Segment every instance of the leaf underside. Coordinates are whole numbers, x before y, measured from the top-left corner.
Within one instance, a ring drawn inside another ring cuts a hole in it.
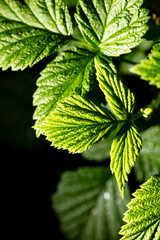
[[[128,205],[128,209],[129,208],[125,214],[124,220],[126,223],[126,225],[122,226],[120,233],[120,234],[124,236],[120,239],[123,240],[152,240],[159,240],[160,238],[160,174],[157,174],[152,177],[146,182],[142,185],[141,184],[141,189],[138,189],[133,195],[134,197]]]
[[[137,46],[142,40],[142,37],[146,32],[148,28],[146,24],[149,18],[147,17],[148,11],[140,8],[144,0],[108,0],[79,0],[79,3],[77,7],[77,13],[75,16],[77,22],[80,30],[86,42],[94,49],[108,56],[120,56],[118,55],[129,53],[133,47]]]
[[[57,214],[59,218],[62,231],[70,240],[90,240],[88,239],[97,240],[105,240],[109,238],[111,239],[118,240],[118,232],[122,223],[122,217],[130,198],[128,190],[125,195],[125,201],[121,199],[117,185],[114,179],[109,177],[110,174],[108,169],[104,167],[96,167],[92,168],[84,167],[79,169],[75,172],[67,172],[63,173],[56,193],[52,196],[53,207]]]

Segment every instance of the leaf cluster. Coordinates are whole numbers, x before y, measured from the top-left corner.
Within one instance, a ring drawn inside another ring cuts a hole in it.
[[[136,110],[136,98],[117,71],[115,60],[121,59],[121,55],[128,54],[143,41],[143,37],[148,30],[149,12],[146,8],[142,8],[143,0],[79,0],[76,5],[76,12],[74,16],[74,20],[78,27],[76,35],[73,25],[73,19],[64,0],[38,0],[34,1],[28,0],[0,0],[0,67],[5,70],[11,67],[12,70],[22,70],[33,66],[45,57],[57,55],[41,73],[37,81],[37,89],[33,97],[33,104],[36,108],[34,115],[36,133],[38,137],[43,133],[55,148],[67,150],[72,153],[82,153],[103,140],[103,144],[109,140],[110,152],[110,169],[115,175],[122,198],[125,194],[125,186],[132,168],[135,164],[137,157],[139,157],[135,168],[136,176],[140,181],[149,176],[152,169],[157,172],[159,148],[156,144],[159,140],[159,126],[147,131],[151,131],[149,135],[153,136],[153,151],[148,152],[148,143],[143,132],[144,144],[142,146],[142,138],[135,121],[140,117],[149,118],[155,108],[159,107],[160,102],[156,101],[144,109]],[[62,229],[70,239],[106,239],[107,233],[111,239],[117,239],[118,233],[122,224],[121,220],[124,212],[126,203],[130,199],[127,192],[125,200],[121,199],[114,179],[110,177],[109,170],[102,167],[80,169],[75,173],[68,172],[63,175],[57,191],[53,198],[54,206],[61,220]],[[159,239],[159,196],[159,175],[154,175],[135,194],[135,200],[132,200],[126,213],[125,219],[127,223],[120,232],[125,237],[121,239]],[[132,72],[140,75],[143,80],[147,80],[158,88],[160,87],[160,45],[158,41],[146,58],[132,68]],[[151,152],[155,161],[147,171],[144,161],[149,162]],[[146,199],[148,205],[143,208]],[[141,147],[142,153],[139,158]],[[154,204],[155,210],[151,209]],[[108,229],[104,229],[107,224]],[[101,156],[97,158],[101,160]]]

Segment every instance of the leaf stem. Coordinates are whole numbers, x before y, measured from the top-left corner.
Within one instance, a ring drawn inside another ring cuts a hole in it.
[[[150,104],[144,108],[140,109],[140,111],[133,116],[132,120],[134,121],[142,117],[147,118],[145,119],[149,119],[151,116],[154,110],[158,108],[160,105],[160,92],[157,97],[157,98],[152,100],[151,104]]]

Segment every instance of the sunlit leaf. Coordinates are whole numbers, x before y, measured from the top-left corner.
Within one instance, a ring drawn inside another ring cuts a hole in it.
[[[112,172],[114,172],[118,183],[119,188],[121,192],[122,198],[124,194],[124,189],[125,185],[128,180],[128,175],[131,171],[131,169],[134,165],[142,145],[141,137],[135,125],[125,123],[121,128],[113,141],[111,148],[111,162],[110,167]]]
[[[73,153],[81,153],[89,148],[95,143],[101,140],[109,135],[112,130],[114,130],[117,125],[117,121],[111,113],[111,112],[106,109],[102,108],[94,103],[78,95],[73,96],[69,97],[58,103],[56,109],[50,113],[50,114],[44,121],[40,126],[34,126],[38,129],[44,133],[48,140],[52,142],[52,145],[58,148],[67,149]]]
[[[149,18],[147,16],[148,12],[146,9],[140,8],[144,0],[108,0],[110,1],[102,0],[79,0],[79,4],[77,6],[77,13],[75,16],[77,22],[80,30],[85,40],[95,51],[99,51],[104,54],[110,56],[118,56],[122,54],[130,52],[132,48],[138,45],[142,41],[142,37],[146,32],[148,28],[146,24]]]
[[[151,52],[145,59],[141,60],[139,64],[135,65],[131,70],[132,72],[137,74],[140,75],[141,79],[148,81],[150,81],[151,86],[152,85],[156,85],[159,89],[160,87],[160,43],[158,43],[154,45],[152,50],[151,51]]]
[[[149,180],[142,185],[141,184],[141,188],[136,191],[133,195],[134,197],[128,205],[128,209],[129,208],[125,214],[124,220],[127,224],[123,226],[120,232],[120,234],[124,236],[120,239],[123,240],[159,240],[160,238],[160,174],[157,174],[149,179]]]

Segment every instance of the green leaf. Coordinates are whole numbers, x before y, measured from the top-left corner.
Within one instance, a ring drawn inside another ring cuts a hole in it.
[[[125,185],[128,180],[128,175],[131,171],[131,169],[134,165],[136,160],[136,158],[139,154],[142,144],[141,137],[135,125],[133,125],[130,123],[124,123],[123,125],[117,134],[117,135],[113,141],[111,148],[111,161],[110,165],[111,171],[115,174],[122,197],[123,198]]]
[[[146,32],[148,28],[146,24],[149,18],[147,16],[148,10],[140,8],[144,0],[91,0],[79,0],[79,4],[77,6],[77,13],[75,16],[77,22],[80,30],[85,40],[95,51],[99,51],[104,54],[110,56],[118,56],[122,54],[129,53],[133,47],[137,46],[142,40],[142,37]]]
[[[91,148],[87,150],[82,153],[83,158],[84,158],[91,161],[96,161],[98,162],[103,161],[109,158],[110,158],[110,151],[112,140],[108,140],[108,138],[104,140],[94,144]]]
[[[141,60],[139,64],[136,65],[132,68],[131,69],[132,72],[137,74],[140,75],[141,79],[148,81],[150,81],[151,86],[152,85],[156,85],[159,89],[160,87],[160,43],[158,43],[154,45],[152,50],[151,51],[151,52],[145,59]]]
[[[160,174],[157,174],[149,179],[149,180],[142,185],[141,184],[141,189],[138,189],[133,195],[134,197],[128,205],[128,209],[125,215],[124,221],[126,222],[126,225],[122,226],[120,233],[124,236],[120,239],[123,240],[135,240],[159,240],[160,238]]]
[[[94,79],[95,71],[93,57],[95,56],[86,50],[76,49],[74,52],[70,51],[64,52],[50,63],[47,66],[41,73],[41,77],[37,80],[37,84],[38,88],[34,95],[34,99],[33,103],[37,108],[34,114],[34,119],[36,119],[36,125],[40,125],[43,121],[56,106],[57,102],[59,102],[65,98],[71,95],[77,94],[81,95],[85,95],[87,92],[91,91],[91,86]]]
[[[136,177],[138,180],[139,181],[146,181],[152,175],[156,173],[160,170],[160,162],[159,158],[160,154],[160,126],[153,126],[142,132],[142,135],[141,133],[143,143],[142,148],[140,155],[140,156],[137,160],[135,166],[135,171]]]
[[[98,162],[103,161],[110,158],[110,151],[112,142],[115,136],[115,131],[114,131],[107,137],[109,138],[105,139],[104,140],[94,144],[91,148],[87,150],[82,153],[82,157],[88,160],[92,161],[96,161]],[[116,130],[117,132],[117,129]]]
[[[10,20],[23,23],[29,26],[31,26],[37,28],[46,29],[52,32],[56,33],[60,33],[64,35],[71,35],[73,31],[72,28],[72,24],[68,10],[66,6],[63,1],[64,0],[35,0],[37,1],[27,0],[23,1],[23,2],[19,0],[0,0],[0,16]]]
[[[104,138],[108,136],[113,129],[117,126],[117,120],[112,116],[111,112],[106,109],[100,107],[94,103],[78,95],[74,95],[65,99],[61,102],[58,103],[56,109],[50,113],[50,114],[44,121],[41,125],[36,127],[46,135],[48,140],[52,142],[52,145],[58,148],[68,149],[71,153],[81,153],[89,148],[95,143]]]
[[[110,239],[119,240],[118,232],[122,223],[122,218],[124,211],[125,213],[126,205],[130,200],[130,196],[128,190],[126,191],[125,200],[121,199],[117,185],[114,179],[109,177],[109,169],[102,167],[84,167],[79,169],[75,172],[66,172],[62,174],[60,182],[58,186],[57,192],[53,195],[52,199],[53,203],[53,207],[59,217],[60,222],[62,231],[66,235],[68,239],[73,240],[103,240]]]
[[[72,32],[72,25],[68,11],[66,7],[62,1],[40,0],[35,1],[27,0],[23,2],[15,0],[0,0],[0,17],[3,21],[0,21],[0,52],[1,56],[0,62],[0,66],[4,71],[10,67],[14,70],[24,69],[29,66],[31,67],[43,58],[52,54],[69,41],[70,41],[70,37],[68,37]]]
[[[113,66],[110,62],[108,63],[98,56],[96,57],[95,58],[95,63],[97,78],[99,82],[99,85],[104,94],[109,105],[112,110],[120,119],[125,120],[131,117],[132,114],[134,110],[135,105],[135,101],[134,96],[124,83],[119,79],[114,69],[113,70]]]
[[[59,48],[68,42],[67,38],[61,35],[51,33],[44,30],[33,28],[17,22],[5,21],[0,26],[0,56],[1,54],[0,62],[0,66],[4,71],[10,67],[14,70],[24,69],[29,66],[31,67],[45,57],[50,55],[57,51]]]

